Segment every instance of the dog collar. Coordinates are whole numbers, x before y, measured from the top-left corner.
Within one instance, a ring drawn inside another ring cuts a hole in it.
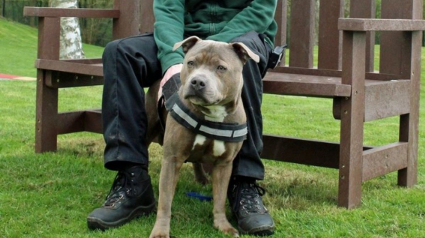
[[[240,142],[246,139],[246,136],[248,131],[246,123],[242,124],[230,123],[223,123],[213,122],[205,120],[201,120],[194,115],[182,102],[179,97],[177,91],[173,95],[166,100],[165,105],[171,116],[179,123],[194,132],[194,133],[203,135],[209,138],[223,141],[228,142]]]

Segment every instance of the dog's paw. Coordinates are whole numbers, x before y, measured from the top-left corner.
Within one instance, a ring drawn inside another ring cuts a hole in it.
[[[231,227],[225,230],[222,230],[223,233],[227,235],[228,235],[235,237],[239,237],[239,233],[238,232],[235,228]]]
[[[165,228],[165,227],[160,226],[155,226],[152,231],[149,237],[150,238],[170,238],[169,231],[170,230]]]
[[[164,232],[155,232],[154,234],[153,230],[149,237],[150,238],[170,238],[169,234]]]
[[[239,234],[237,230],[226,220],[226,221],[215,222],[215,227],[222,232],[227,235],[230,235],[234,237],[239,237]]]

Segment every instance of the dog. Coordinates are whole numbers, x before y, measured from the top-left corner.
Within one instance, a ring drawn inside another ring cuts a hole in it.
[[[224,233],[235,237],[239,236],[238,231],[230,224],[225,215],[225,204],[228,186],[232,170],[232,162],[239,151],[247,134],[246,117],[242,102],[241,95],[243,84],[242,70],[245,63],[250,59],[258,62],[260,58],[242,43],[227,43],[201,39],[194,36],[174,44],[174,50],[182,47],[185,57],[180,75],[181,85],[177,92],[165,103],[170,112],[149,113],[148,118],[148,144],[156,137],[163,144],[164,156],[160,173],[158,206],[156,221],[150,236],[152,238],[169,237],[170,229],[171,206],[181,166],[185,161],[194,162],[195,177],[199,182],[204,183],[208,181],[200,163],[208,163],[212,164],[213,209],[214,227]],[[146,97],[146,109],[151,112],[156,111],[159,82],[148,89]],[[165,133],[161,135],[160,116],[166,116]]]

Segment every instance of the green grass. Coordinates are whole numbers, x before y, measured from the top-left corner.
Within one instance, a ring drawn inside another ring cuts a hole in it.
[[[78,133],[59,136],[58,153],[34,154],[35,88],[35,82],[11,81],[0,81],[0,174],[0,237],[147,237],[154,223],[154,215],[134,221],[120,228],[104,232],[90,232],[86,226],[86,216],[104,201],[116,173],[103,169],[103,140],[100,134]],[[267,190],[264,200],[275,220],[277,229],[275,237],[425,237],[424,227],[425,207],[425,131],[423,126],[425,117],[424,103],[425,93],[422,86],[420,121],[418,177],[418,185],[407,189],[396,186],[397,174],[393,173],[363,183],[362,207],[352,210],[336,207],[338,170],[264,160],[267,178],[261,183]],[[339,122],[331,118],[332,101],[325,99],[264,95],[263,113],[265,133],[279,134],[335,141],[339,138]],[[212,228],[212,204],[197,201],[184,196],[185,191],[197,191],[210,195],[211,186],[203,187],[193,182],[193,174],[189,163],[183,167],[173,206],[172,231],[173,237],[225,237]],[[33,61],[35,60],[36,30],[0,19],[0,73],[4,73],[34,77]],[[64,89],[60,91],[60,110],[71,110],[79,108],[100,108],[102,87],[90,88]],[[397,117],[366,124],[365,133],[365,144],[376,145],[397,140]],[[156,194],[161,156],[161,148],[155,144],[150,150],[150,170]],[[86,54],[96,56],[101,55],[101,48],[84,46]],[[422,70],[422,83],[425,82],[425,66]]]
[[[36,71],[34,67],[32,67],[36,58],[37,52],[37,29],[28,26],[13,22],[0,18],[0,48],[1,46],[0,55],[0,65],[1,73],[22,76],[35,77]],[[95,46],[84,44],[83,49],[88,58],[101,56],[103,49],[104,48]]]

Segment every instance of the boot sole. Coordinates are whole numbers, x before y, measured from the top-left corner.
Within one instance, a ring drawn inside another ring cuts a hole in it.
[[[263,236],[270,236],[274,234],[274,232],[275,228],[273,224],[272,226],[264,226],[249,230],[250,231],[246,231],[238,227],[241,234],[246,235]]]
[[[128,216],[124,218],[117,221],[111,222],[106,222],[97,218],[92,217],[88,217],[87,220],[87,224],[89,229],[92,230],[100,230],[104,231],[111,228],[115,228],[123,225],[129,222],[134,219],[136,219],[142,216],[148,215],[154,211],[155,207],[155,203],[152,204],[148,206],[142,206],[138,207]]]

